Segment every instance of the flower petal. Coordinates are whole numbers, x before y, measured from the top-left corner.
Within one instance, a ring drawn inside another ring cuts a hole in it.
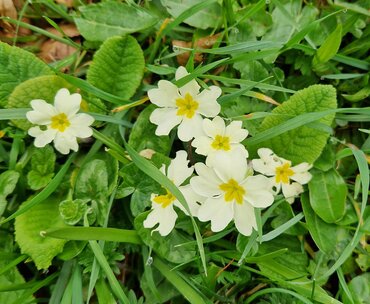
[[[211,86],[208,90],[204,90],[194,98],[199,104],[198,112],[204,116],[209,117],[214,117],[219,114],[220,110],[221,110],[221,106],[218,104],[217,99],[221,94],[222,92],[220,88],[216,86]]]
[[[302,185],[298,183],[294,182],[290,184],[282,184],[282,191],[285,198],[290,199],[288,198],[293,198],[297,196],[303,192],[304,191]]]
[[[170,82],[166,80],[160,80],[158,83],[158,88],[148,90],[147,94],[151,102],[156,105],[160,107],[170,107],[175,108],[176,106],[176,99],[180,97],[177,86]]]
[[[55,100],[54,104],[56,109],[58,113],[64,113],[66,114],[68,118],[70,118],[79,111],[81,102],[81,95],[77,93],[71,94],[70,93],[67,88],[63,88],[58,91],[55,97]]]
[[[257,230],[256,218],[255,217],[254,210],[253,206],[245,202],[242,204],[235,204],[234,207],[234,219],[235,225],[238,231],[242,234],[246,236],[250,236],[253,231],[253,229]]]
[[[55,138],[57,131],[52,129],[48,129],[44,131],[42,130],[37,126],[36,127],[32,127],[28,130],[28,134],[33,137],[35,137],[34,145],[37,147],[43,147],[47,145],[49,143]]]
[[[246,191],[244,196],[245,200],[254,207],[261,208],[265,208],[269,206],[274,202],[274,198],[271,187],[272,186],[270,180],[266,177],[261,175],[252,176],[248,177],[243,185]]]
[[[245,152],[240,149],[236,149],[226,153],[218,153],[211,157],[206,159],[206,165],[213,168],[218,176],[223,182],[228,182],[231,178],[239,182],[244,180],[248,168],[247,165],[247,161],[245,157]]]
[[[242,141],[248,136],[248,132],[247,130],[242,128],[242,122],[240,121],[232,121],[226,128],[226,130],[225,135],[229,137],[231,143],[238,143]]]
[[[214,199],[209,197],[201,206],[198,211],[198,216],[199,220],[204,222],[211,220],[211,230],[214,232],[218,232],[224,229],[230,222],[233,218],[234,213],[233,210],[233,204],[225,202],[223,198],[218,198]]]
[[[215,117],[214,117],[212,121],[208,119],[204,119],[203,122],[203,129],[206,135],[214,139],[217,135],[219,135],[224,136],[225,132],[225,123],[223,119],[221,117],[217,116]]]
[[[159,207],[154,209],[150,212],[145,220],[144,219],[143,226],[146,228],[150,228],[154,227],[158,222],[159,226],[155,229],[153,231],[157,231],[159,232],[161,236],[167,236],[173,229],[175,225],[178,216],[171,205],[165,208]],[[154,207],[155,203],[153,203]]]
[[[211,138],[207,136],[201,136],[194,138],[194,139],[191,143],[192,146],[196,148],[195,152],[200,155],[204,155],[206,156],[210,153],[212,149],[211,146],[212,142],[213,142]]]
[[[197,80],[193,79],[179,89],[180,92],[183,97],[185,97],[186,93],[188,93],[192,96],[194,97],[199,93],[200,87],[196,81]],[[176,70],[176,74],[175,76],[176,80],[179,80],[184,77],[188,75],[189,75],[185,67],[181,66]]]
[[[295,173],[292,177],[291,175],[291,179],[303,185],[303,184],[307,184],[311,179],[312,177],[311,173],[308,172],[308,170],[312,168],[312,165],[305,162],[291,168]]]
[[[181,122],[182,118],[181,116],[177,116],[176,114],[177,110],[176,109],[168,108],[158,108],[153,111],[150,116],[150,121],[158,126],[155,132],[155,134],[159,136],[164,135],[168,135],[173,128]]]
[[[72,150],[76,152],[77,150],[78,152],[78,144],[76,138],[77,137],[72,136],[66,132],[62,133],[58,132],[55,137],[54,141],[54,145],[57,150],[61,153],[63,154],[67,154]]]
[[[31,101],[31,106],[34,110],[26,113],[26,116],[29,121],[34,124],[42,125],[46,125],[50,123],[51,121],[51,117],[52,117],[57,114],[57,113],[54,107],[43,100],[39,99],[36,99]]]
[[[196,217],[198,215],[198,211],[200,206],[197,202],[203,202],[204,198],[196,193],[189,184],[185,186],[183,186],[179,187],[180,192],[181,191],[185,198],[188,204],[188,206],[192,215],[192,216]],[[187,215],[189,215],[187,211],[183,205],[177,200],[175,200],[173,204],[179,208]]]
[[[193,137],[199,136],[203,134],[202,126],[202,122],[203,120],[199,114],[195,114],[191,119],[184,117],[182,121],[178,127],[178,133],[177,133],[180,140],[184,142],[190,141]]]
[[[218,178],[213,170],[202,163],[195,163],[195,170],[199,176],[195,176],[190,179],[190,184],[195,192],[202,196],[207,197],[213,197],[221,195],[223,191],[218,186],[223,182]]]
[[[180,186],[187,178],[191,176],[194,170],[194,168],[192,167],[188,167],[189,161],[187,158],[187,152],[182,150],[177,152],[176,155],[175,159],[173,159],[167,169],[167,177],[173,181],[173,182],[176,186]]]

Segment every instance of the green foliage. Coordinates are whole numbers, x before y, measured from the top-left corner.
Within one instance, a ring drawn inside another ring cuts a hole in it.
[[[74,225],[80,221],[83,217],[85,214],[87,210],[87,204],[88,200],[77,199],[73,200],[68,199],[61,202],[60,201],[59,207],[59,211],[61,216],[67,225]]]
[[[61,77],[53,75],[49,76],[42,76],[31,79],[23,82],[16,87],[9,97],[8,102],[6,106],[8,108],[30,108],[30,104],[31,100],[36,99],[40,99],[44,100],[49,103],[54,104],[54,98],[58,90],[62,88],[66,88],[70,90],[70,91],[74,91],[73,87]],[[14,120],[13,118],[12,123],[19,128],[26,130],[33,125],[25,119],[19,120]]]
[[[105,42],[96,53],[87,74],[87,79],[89,83],[104,91],[120,97],[124,100],[131,98],[140,84],[144,70],[144,57],[140,46],[132,36],[127,36],[123,37],[112,37]]]
[[[45,187],[51,180],[54,175],[54,168],[56,157],[52,147],[48,145],[43,148],[37,149],[34,150],[32,155],[31,162],[31,169],[27,175],[27,180],[28,184],[32,190],[38,190]]]
[[[334,223],[339,221],[344,216],[347,192],[347,186],[344,180],[334,168],[326,172],[318,171],[313,171],[313,176],[308,185],[309,191],[310,204],[317,215],[322,219],[328,223]]]
[[[52,228],[65,227],[66,225],[60,216],[58,208],[59,202],[59,198],[55,197],[54,198],[45,200],[26,212],[16,218],[15,223],[15,238],[21,250],[21,252],[30,256],[39,270],[44,269],[48,269],[51,264],[54,257],[62,251],[66,240],[49,238],[46,238],[42,235],[45,230]]]
[[[351,281],[348,285],[348,287],[351,293],[354,303],[355,304],[364,304],[369,302],[370,300],[370,288],[369,284],[370,280],[370,274],[368,273],[364,273],[364,274],[357,276],[351,280]],[[343,295],[343,302],[344,304],[351,303],[348,298],[344,293]]]
[[[0,108],[4,107],[7,103],[7,99],[16,87],[23,82],[29,79],[44,75],[50,75],[54,74],[50,68],[43,62],[31,53],[16,47],[12,47],[5,43],[1,42],[0,43]]]
[[[221,20],[220,16],[221,10],[220,4],[215,1],[206,8],[194,14],[190,17],[184,20],[184,22],[192,26],[203,29],[212,28],[217,27]],[[171,16],[175,18],[198,3],[199,5],[199,1],[195,0],[187,0],[183,1],[177,0],[161,0],[162,5],[163,5]]]
[[[121,36],[144,30],[153,26],[158,20],[153,14],[139,6],[123,3],[111,1],[88,5],[78,7],[81,14],[79,17],[73,17],[79,31],[84,38],[91,41],[103,41],[114,36]]]
[[[273,138],[270,140],[259,144],[259,147],[270,147],[277,155],[290,160],[296,164],[303,162],[313,163],[318,158],[325,146],[329,133],[314,127],[312,124],[308,126],[304,126],[291,130]],[[276,107],[272,112],[274,114],[265,118],[261,125],[261,131],[273,128],[278,125],[300,114],[316,112],[336,109],[337,106],[335,89],[331,86],[319,85],[315,85],[298,92],[280,106]],[[316,124],[322,124],[330,127],[335,114],[329,114],[319,120]]]
[[[7,199],[6,201],[7,196],[11,194],[14,190],[19,179],[20,175],[18,172],[12,170],[8,170],[0,174],[0,217],[1,217],[5,210],[7,206]]]

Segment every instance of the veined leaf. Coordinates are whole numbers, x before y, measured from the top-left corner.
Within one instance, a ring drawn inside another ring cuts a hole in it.
[[[43,75],[51,75],[55,73],[43,62],[31,53],[16,47],[9,46],[8,44],[0,42],[0,107],[4,107],[6,105],[8,97],[19,84],[29,79]]]
[[[42,76],[31,79],[24,82],[17,86],[11,94],[7,104],[7,108],[29,108],[31,100],[36,99],[42,99],[49,103],[54,104],[54,98],[58,90],[62,88],[66,88],[73,92],[73,87],[67,82],[63,78],[53,75],[48,76]],[[12,120],[12,122],[18,127],[24,130],[26,130],[33,125],[25,119],[20,120]]]
[[[94,86],[104,91],[123,98],[124,99],[128,99],[132,97],[141,82],[145,66],[143,52],[136,39],[130,36],[124,37],[113,37],[106,41],[96,53],[87,74],[87,80]]]
[[[20,176],[21,175],[17,172],[12,170],[8,170],[0,174],[0,218],[5,210],[7,204],[6,197],[13,192]]]
[[[45,200],[26,212],[18,216],[15,221],[15,230],[16,240],[20,247],[22,253],[27,254],[32,258],[36,265],[37,269],[47,269],[51,264],[53,258],[63,250],[64,244],[68,241],[59,239],[46,238],[41,235],[43,231],[52,228],[62,228],[67,226],[59,215],[58,204],[59,206],[59,199],[55,197],[51,199]]]
[[[326,172],[318,171],[312,171],[313,177],[308,185],[309,191],[310,204],[317,215],[327,223],[334,223],[340,220],[344,216],[347,191],[346,183],[344,180],[334,168]]]
[[[325,146],[329,134],[321,130],[313,128],[309,126],[302,126],[276,136],[266,141],[259,143],[257,148],[262,147],[269,147],[278,155],[290,160],[294,163],[298,163],[305,162],[312,163],[318,158]],[[261,131],[273,128],[298,115],[315,112],[336,109],[337,105],[336,98],[336,91],[332,86],[326,85],[313,85],[294,94],[290,99],[274,109],[271,113],[279,115],[267,116],[261,124]],[[330,126],[334,117],[334,113],[325,116],[317,121],[318,123]]]
[[[78,7],[81,13],[81,17],[75,17],[74,20],[81,35],[86,39],[92,41],[104,41],[109,38],[115,36],[120,36],[140,31],[153,26],[159,19],[143,8],[135,5],[129,5],[125,3],[110,1],[100,3],[87,5]]]

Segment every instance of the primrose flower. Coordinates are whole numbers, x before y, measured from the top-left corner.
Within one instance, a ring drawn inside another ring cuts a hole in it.
[[[254,208],[264,208],[269,206],[273,203],[274,199],[271,189],[271,184],[265,176],[260,175],[252,176],[247,174],[249,170],[245,156],[245,152],[239,149],[236,149],[226,154],[218,154],[207,160],[207,165],[200,163],[195,164],[195,170],[199,176],[192,177],[190,183],[195,192],[204,197],[205,201],[198,210],[198,218],[202,221],[211,221],[211,230],[217,232],[223,230],[233,219],[239,232],[244,235],[249,236],[253,229],[257,230]]]
[[[256,159],[252,160],[253,169],[258,172],[270,177],[273,186],[276,187],[276,193],[278,193],[281,189],[284,196],[289,203],[293,203],[295,197],[303,192],[303,184],[307,184],[313,176],[307,171],[312,168],[312,165],[305,162],[292,167],[291,161],[279,157],[271,150],[267,148],[260,148],[257,152],[261,159]]]
[[[209,156],[215,155],[216,153],[220,153],[229,152],[237,148],[243,150],[246,158],[248,157],[248,153],[246,149],[240,142],[246,138],[248,134],[247,130],[242,128],[242,121],[233,121],[226,127],[224,121],[221,117],[217,116],[212,120],[206,119],[203,120],[203,130],[205,135],[201,135],[196,137],[192,142],[192,146],[196,148],[195,152],[202,155]]]
[[[67,89],[63,88],[58,91],[54,100],[54,106],[41,99],[36,99],[31,101],[31,106],[33,110],[26,113],[26,116],[29,121],[34,124],[41,125],[41,129],[39,126],[32,127],[28,130],[28,134],[33,137],[35,137],[34,145],[37,147],[43,147],[53,141],[56,149],[63,154],[68,154],[71,150],[78,151],[78,147],[77,138],[86,138],[92,136],[92,130],[90,126],[94,121],[93,117],[87,114],[81,113],[77,114],[80,108],[81,99],[81,95],[77,93],[71,94]]]
[[[149,100],[160,108],[153,111],[150,117],[150,121],[157,126],[155,135],[168,135],[173,128],[178,125],[178,136],[181,141],[189,141],[195,136],[202,133],[202,116],[209,117],[215,117],[220,111],[220,106],[217,102],[217,98],[221,95],[221,89],[216,86],[210,86],[209,89],[200,92],[200,87],[196,81],[192,80],[183,86],[179,88],[171,82],[162,79],[158,83],[158,88],[152,89],[148,91]],[[189,74],[184,67],[180,66],[175,73],[176,81]]]
[[[189,214],[186,210],[171,192],[166,189],[166,194],[151,194],[152,210],[143,223],[144,228],[151,228],[158,224],[160,225],[152,231],[158,231],[162,236],[166,236],[171,232],[175,225],[176,220],[178,216],[173,207],[174,205],[181,209],[184,213]],[[184,196],[187,202],[192,215],[196,215],[199,207],[199,205],[195,202],[201,198],[194,192],[189,184],[181,186],[185,181],[188,178],[192,175],[194,168],[192,167],[188,167],[187,153],[184,151],[178,151],[175,158],[171,162],[167,169],[164,164],[160,169],[178,188]]]

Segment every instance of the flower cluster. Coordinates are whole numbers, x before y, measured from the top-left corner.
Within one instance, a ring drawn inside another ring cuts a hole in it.
[[[41,99],[36,99],[31,101],[31,106],[33,110],[26,113],[27,118],[32,124],[41,125],[32,127],[28,130],[28,134],[35,138],[34,145],[37,147],[43,147],[53,141],[56,149],[63,154],[68,154],[71,150],[78,151],[78,147],[77,138],[86,138],[91,136],[93,132],[90,126],[94,121],[93,117],[84,113],[77,113],[80,109],[81,99],[81,95],[77,93],[71,94],[67,89],[63,88],[58,91],[54,100],[54,106]]]
[[[288,202],[292,203],[297,196],[304,191],[302,185],[309,182],[311,175],[308,171],[312,166],[306,162],[293,166],[290,161],[277,156],[272,150],[265,148],[258,149],[259,159],[248,160],[249,155],[247,150],[241,142],[248,136],[248,131],[242,127],[242,121],[233,121],[226,125],[225,120],[219,116],[220,106],[216,100],[221,94],[220,88],[213,86],[200,92],[200,87],[194,79],[180,88],[168,81],[160,80],[157,88],[148,91],[149,100],[159,107],[153,111],[150,117],[150,121],[157,125],[156,135],[168,135],[172,129],[178,126],[177,133],[179,139],[183,141],[190,141],[197,154],[206,156],[205,163],[199,162],[192,166],[188,167],[187,153],[183,151],[178,151],[175,158],[171,162],[167,169],[163,166],[161,170],[179,189],[183,194],[188,204],[191,214],[204,222],[211,221],[211,231],[217,232],[225,229],[230,222],[234,221],[237,230],[242,234],[248,236],[257,228],[254,208],[266,208],[272,204],[276,195],[281,192]],[[172,193],[165,189],[165,194],[151,194],[152,209],[144,223],[144,227],[152,228],[159,224],[154,231],[158,231],[162,236],[168,235],[174,227],[177,217],[174,205],[187,214],[189,214]],[[176,74],[176,81],[189,74],[184,67],[178,67]],[[189,177],[191,182],[185,184]]]

